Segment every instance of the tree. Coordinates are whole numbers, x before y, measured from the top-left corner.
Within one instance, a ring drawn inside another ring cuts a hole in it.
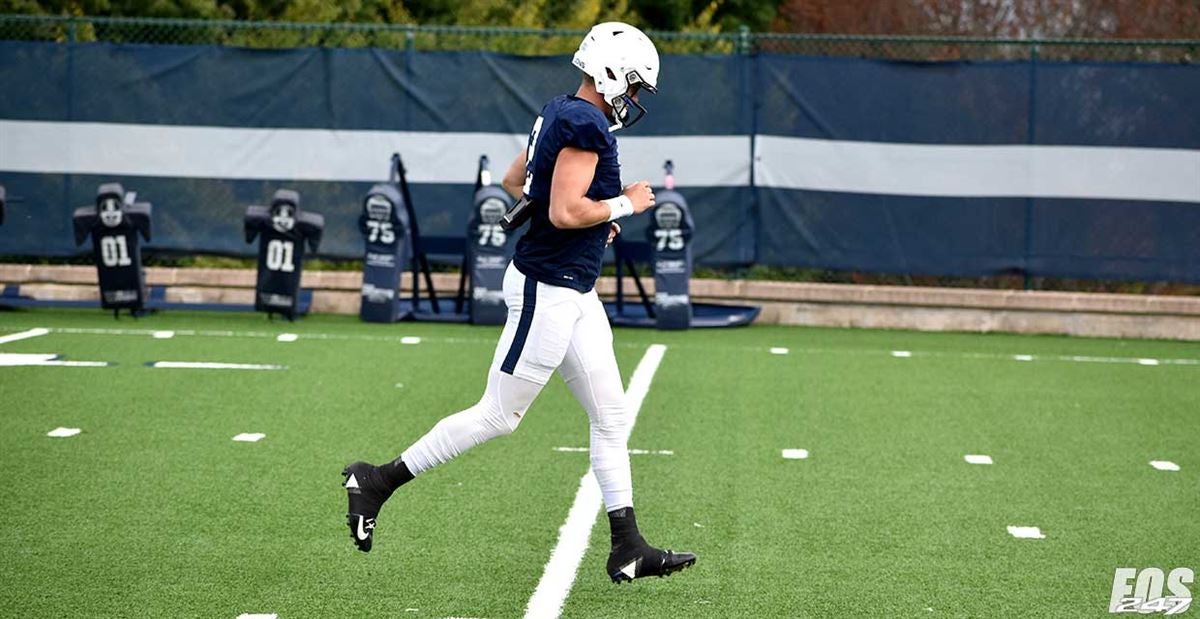
[[[763,30],[771,23],[780,0],[527,0],[520,2],[509,0],[346,0],[335,2],[324,0],[0,0],[0,13],[16,13],[91,16],[117,16],[305,21],[316,22],[404,23],[552,28],[584,28],[600,21],[620,20],[651,29],[670,30],[704,29],[735,30],[742,25]]]
[[[784,32],[899,35],[957,35],[987,37],[1037,38],[1200,38],[1200,3],[1195,0],[889,0],[881,3],[868,0],[784,0],[771,29]]]

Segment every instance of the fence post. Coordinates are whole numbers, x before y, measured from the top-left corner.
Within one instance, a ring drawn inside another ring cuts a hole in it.
[[[749,54],[751,50],[751,35],[749,27],[743,23],[739,28],[738,35],[737,50],[739,54]]]
[[[1036,144],[1036,122],[1037,86],[1036,77],[1039,51],[1037,43],[1030,45],[1029,98],[1027,125],[1027,143],[1032,146]],[[1030,262],[1033,250],[1034,216],[1034,197],[1030,196],[1026,198],[1025,211],[1025,233],[1023,257],[1024,290],[1030,290],[1034,288]]]
[[[66,49],[67,59],[67,65],[65,79],[65,89],[66,119],[69,123],[75,119],[74,110],[74,96],[75,84],[74,57],[78,38],[77,33],[77,17],[70,16],[67,23],[67,32],[68,44]],[[72,212],[73,175],[69,171],[64,177],[61,196],[63,212],[68,213]]]

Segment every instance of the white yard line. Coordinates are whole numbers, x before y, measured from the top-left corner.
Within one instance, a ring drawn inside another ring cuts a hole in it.
[[[603,503],[601,491],[590,467],[582,478],[566,520],[560,530],[559,538],[544,569],[543,574],[527,605],[525,618],[557,618],[574,582],[578,568],[586,552],[591,532]],[[626,393],[628,410],[632,416],[628,427],[632,430],[655,373],[666,351],[666,345],[653,344],[647,350],[634,372]]]
[[[205,362],[167,361],[156,361],[149,364],[152,368],[171,369],[219,369],[242,370],[284,370],[287,366],[264,364],[245,364],[239,363]]]
[[[1140,365],[1145,366],[1200,366],[1200,358],[1109,357],[1105,356],[1050,354],[1043,355],[1000,353],[862,349],[858,348],[775,348],[770,349],[773,354],[824,355],[831,354],[843,354],[872,356],[881,354],[901,358],[920,357],[1019,361],[1024,362],[1060,362]],[[362,333],[343,334],[331,333],[305,333],[298,337],[309,340],[347,341],[412,344],[420,342],[495,346],[496,338],[436,337],[404,335],[374,335]],[[26,332],[0,337],[0,343],[51,333],[92,335],[153,336],[157,331],[149,329],[83,328],[52,328],[48,329],[33,329]],[[216,330],[176,330],[174,336],[189,336],[278,339],[279,332]],[[710,353],[714,350],[733,350],[761,352],[762,347],[753,346],[713,347],[705,344],[704,350]],[[619,342],[614,345],[625,348],[641,347],[635,343]],[[686,349],[700,347],[683,344],[677,348]],[[292,341],[289,336],[279,341]]]
[[[3,344],[46,335],[51,331],[45,328],[35,328],[29,330],[8,335],[0,336],[0,344]]]
[[[49,353],[41,354],[0,353],[0,367],[35,366],[80,367],[106,367],[111,365],[107,362],[95,361],[70,361],[60,360],[56,354]]]

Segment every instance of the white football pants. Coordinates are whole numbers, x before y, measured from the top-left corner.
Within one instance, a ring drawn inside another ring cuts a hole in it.
[[[603,305],[594,289],[584,294],[569,288],[547,285],[527,278],[510,263],[505,275],[503,290],[509,313],[489,371],[486,390],[477,405],[444,418],[400,456],[414,476],[446,462],[474,446],[514,431],[537,395],[557,368],[590,419],[590,461],[608,511],[632,506],[632,480],[627,448],[630,417],[612,343],[612,333]]]

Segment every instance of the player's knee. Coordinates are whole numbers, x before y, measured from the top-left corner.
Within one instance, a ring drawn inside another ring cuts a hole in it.
[[[595,437],[605,440],[622,440],[628,435],[630,426],[630,417],[623,406],[618,405],[610,407],[601,407],[592,423],[592,429]]]
[[[495,436],[502,436],[511,434],[517,429],[524,415],[524,411],[506,411],[497,407],[483,406],[484,412],[484,422]]]

